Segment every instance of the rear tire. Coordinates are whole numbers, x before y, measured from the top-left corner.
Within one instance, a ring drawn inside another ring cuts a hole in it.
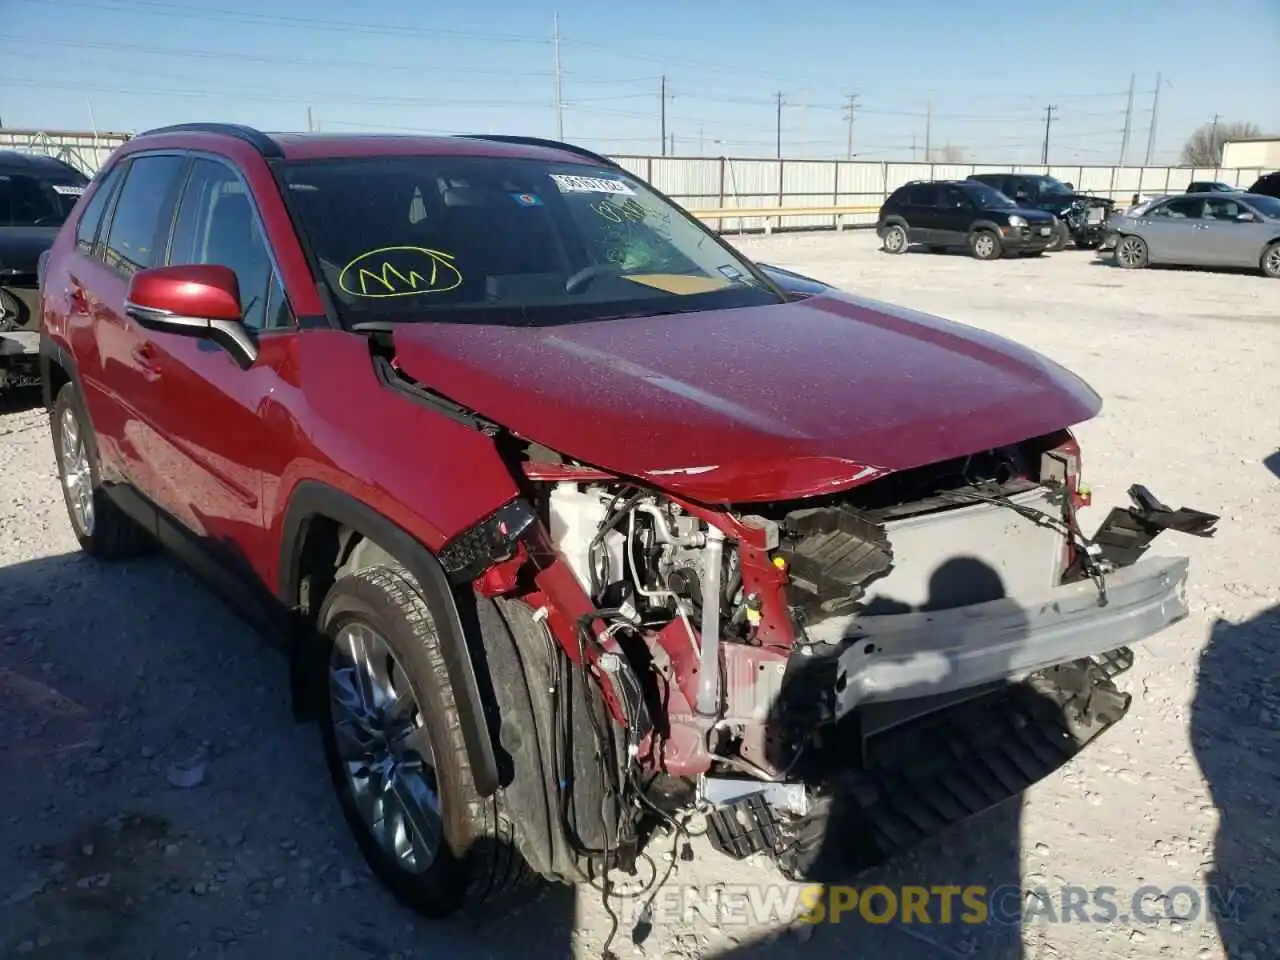
[[[1280,279],[1280,241],[1267,246],[1260,260],[1260,268],[1265,276],[1275,279]]]
[[[1140,237],[1132,235],[1122,235],[1117,242],[1115,250],[1115,262],[1124,269],[1139,269],[1145,267],[1149,261],[1149,252],[1145,241]]]
[[[532,878],[517,845],[515,826],[504,808],[502,791],[484,799],[478,795],[432,613],[408,573],[398,566],[376,566],[341,577],[328,592],[317,620],[318,631],[327,641],[326,669],[319,676],[320,730],[324,753],[343,814],[370,869],[403,904],[434,919],[506,899]]]
[[[156,548],[156,541],[146,530],[118,507],[106,494],[101,483],[97,443],[80,395],[74,383],[69,381],[59,390],[51,415],[51,429],[60,480],[71,526],[82,550],[98,559],[109,560],[123,559],[147,553]]]
[[[974,258],[985,261],[998,259],[1002,253],[1002,246],[998,237],[993,231],[983,229],[972,232],[969,238],[969,249]]]
[[[909,245],[906,229],[902,225],[896,223],[887,226],[882,237],[882,244],[885,252],[897,255],[905,253]]]

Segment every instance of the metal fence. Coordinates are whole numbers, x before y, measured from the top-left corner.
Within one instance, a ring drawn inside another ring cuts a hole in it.
[[[65,161],[88,175],[92,175],[106,160],[115,149],[130,138],[127,133],[26,130],[0,128],[0,150],[10,150],[51,156]]]
[[[1147,195],[1180,192],[1193,180],[1220,181],[1247,188],[1265,171],[1258,169],[1197,169],[1182,167],[1139,167],[1063,165],[1010,165],[739,158],[670,157],[626,155],[613,158],[691,211],[752,208],[863,207],[867,212],[836,215],[793,214],[769,219],[783,229],[815,229],[873,224],[877,209],[892,191],[912,179],[961,179],[975,173],[1019,172],[1050,175],[1074,184],[1079,191],[1127,202],[1136,194]],[[90,175],[99,168],[113,150],[130,138],[126,133],[0,129],[0,149],[14,149],[60,157]],[[714,230],[752,231],[765,229],[765,217],[737,217],[706,220]]]
[[[877,209],[891,192],[908,181],[924,179],[962,179],[972,174],[1013,172],[1050,175],[1073,184],[1079,191],[1128,203],[1135,194],[1152,195],[1184,191],[1192,180],[1218,181],[1247,188],[1265,171],[1257,169],[1196,169],[1184,167],[1150,167],[962,164],[817,160],[775,160],[687,157],[617,156],[615,160],[693,212],[700,209],[857,206]],[[792,215],[781,217],[781,229],[835,228],[836,216],[828,215]],[[740,217],[706,221],[713,229],[750,231],[765,229],[765,218]],[[870,225],[875,221],[874,211],[842,216],[844,226]]]

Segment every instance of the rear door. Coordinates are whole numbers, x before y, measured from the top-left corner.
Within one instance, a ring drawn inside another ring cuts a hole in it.
[[[148,450],[156,441],[140,410],[154,381],[154,371],[145,351],[146,334],[124,311],[129,281],[136,271],[163,263],[163,244],[169,228],[185,158],[177,153],[133,154],[119,165],[119,187],[105,180],[90,204],[102,193],[106,206],[95,238],[79,237],[80,254],[69,279],[69,334],[107,478],[125,480],[149,495],[161,481],[150,471]],[[86,218],[95,211],[86,208]],[[109,198],[105,190],[115,188]]]
[[[1265,243],[1272,232],[1259,215],[1244,203],[1225,195],[1205,200],[1205,215],[1203,243],[1205,262],[1224,266],[1257,267]],[[1254,219],[1241,221],[1237,218],[1247,214]]]
[[[929,244],[936,243],[939,230],[939,188],[937,184],[929,183],[919,183],[908,188],[907,199],[907,218],[909,226],[908,234],[910,241]]]

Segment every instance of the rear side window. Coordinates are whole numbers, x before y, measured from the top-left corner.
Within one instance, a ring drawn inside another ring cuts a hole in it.
[[[116,165],[106,173],[90,197],[76,227],[76,237],[79,248],[86,253],[92,254],[105,210],[120,180],[121,165]]]
[[[916,206],[932,207],[939,205],[940,193],[937,184],[916,184],[909,187],[905,201],[911,205]]]
[[[112,219],[106,244],[106,262],[128,274],[163,263],[163,243],[167,236],[173,204],[185,158],[174,155],[137,157],[130,163]]]

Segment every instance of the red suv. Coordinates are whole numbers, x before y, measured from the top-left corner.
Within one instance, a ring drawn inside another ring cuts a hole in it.
[[[826,827],[836,823],[848,863],[869,863],[1016,792],[1062,763],[1128,709],[1110,679],[1132,661],[1126,646],[1186,615],[1186,559],[1142,557],[1160,530],[1211,533],[1215,516],[1165,507],[1141,487],[1088,538],[1077,519],[1088,498],[1070,425],[1095,415],[1101,401],[1080,379],[1027,349],[975,329],[839,292],[807,277],[752,263],[624,168],[571,145],[523,138],[267,135],[242,127],[199,123],[148,132],[123,145],[91,182],[43,263],[41,367],[58,465],[74,532],[90,555],[116,560],[162,544],[180,554],[286,650],[296,713],[316,720],[343,812],[373,869],[402,899],[435,916],[511,889],[532,876],[571,881],[636,868],[644,844],[663,823],[681,835],[690,810],[706,811],[713,844],[735,858],[763,851],[791,877],[815,876]]]

